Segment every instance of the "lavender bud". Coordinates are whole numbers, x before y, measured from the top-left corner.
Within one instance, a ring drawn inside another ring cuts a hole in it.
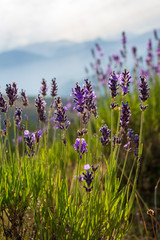
[[[76,150],[79,154],[80,152],[80,158],[82,158],[82,155],[86,152],[88,151],[86,147],[87,146],[88,146],[84,138],[79,139],[81,138],[77,138],[75,144],[74,143],[75,152]],[[80,144],[81,146],[81,151],[80,148]]]
[[[131,114],[130,107],[128,107],[128,102],[126,102],[126,105],[123,101],[122,103],[122,107],[121,112],[120,121],[119,125],[125,130],[127,127],[128,126]]]
[[[47,94],[48,89],[47,84],[45,79],[42,79],[41,88],[40,89],[40,93],[41,93],[44,98]]]
[[[58,89],[56,81],[56,78],[54,78],[53,80],[52,78],[51,87],[51,96],[53,97],[57,96],[57,91]]]
[[[100,131],[102,134],[101,138],[100,136],[101,142],[101,143],[104,147],[105,146],[110,142],[111,130],[107,128],[109,127],[106,125],[104,126],[100,129]]]
[[[18,90],[17,86],[15,82],[13,82],[11,86],[11,84],[6,84],[6,93],[9,99],[9,105],[12,107],[14,103],[18,98],[18,97],[17,93],[18,95]]]
[[[21,95],[22,103],[24,107],[27,107],[29,103],[28,99],[25,93],[25,90],[24,92],[22,88],[21,93]]]
[[[3,96],[2,95],[1,91],[0,93],[0,106],[1,112],[7,113],[5,112],[7,112],[7,103]]]
[[[117,96],[118,92],[117,93],[118,87],[118,76],[114,73],[116,72],[112,72],[111,76],[110,74],[109,83],[108,84],[111,91],[111,97],[114,98]]]
[[[124,73],[123,71],[122,74],[120,76],[120,85],[122,89],[122,92],[123,96],[127,94],[129,92],[128,88],[129,88],[131,76],[129,72],[128,73],[127,69],[124,69]]]
[[[15,113],[14,117],[15,123],[17,127],[21,127],[20,126],[22,119],[22,109],[20,108],[15,108]]]

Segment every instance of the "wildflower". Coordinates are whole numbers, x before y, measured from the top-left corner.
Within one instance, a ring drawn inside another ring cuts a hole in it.
[[[0,106],[1,112],[7,113],[5,112],[7,112],[7,103],[3,96],[2,95],[1,91],[0,93]]]
[[[148,98],[149,96],[149,92],[150,88],[148,88],[148,85],[146,80],[145,77],[140,77],[141,80],[139,86],[139,90],[140,94],[139,96],[140,100],[144,103]],[[140,103],[140,108],[143,112],[147,107],[148,105],[146,106],[145,107],[143,103],[143,107]]]
[[[117,96],[118,92],[117,93],[118,85],[118,75],[114,73],[116,72],[112,72],[111,76],[110,74],[109,83],[108,84],[111,91],[111,97],[114,98]]]
[[[125,147],[126,151],[130,152],[128,151],[131,151],[131,147],[130,146],[131,142],[126,142],[128,143],[124,145],[124,149]]]
[[[85,164],[87,165],[84,165],[84,170],[89,170],[91,168],[89,164]]]
[[[76,86],[74,90],[73,89],[72,87],[72,94],[74,95],[74,99],[73,100],[75,104],[74,110],[76,110],[81,113],[85,112],[84,111],[85,103],[85,92],[84,88],[80,89],[82,88],[77,84],[79,83],[76,83]]]
[[[63,129],[67,129],[70,124],[70,123],[71,122],[67,121],[67,117],[66,113],[67,109],[66,108],[62,106],[62,102],[60,97],[59,97],[55,99],[55,111],[54,113],[56,117],[55,118],[55,122],[57,123],[57,127],[61,129],[61,130]]]
[[[16,106],[15,110],[15,114],[14,117],[15,123],[17,127],[20,127],[21,122],[22,118],[22,109],[21,108],[17,108]]]
[[[51,86],[51,96],[53,97],[57,96],[57,88],[58,90],[57,86],[56,79],[57,78],[52,79]]]
[[[41,137],[42,137],[42,130],[37,130],[39,131],[35,132],[35,136],[34,138],[32,134],[32,138],[34,139],[34,142],[35,140],[37,145],[38,145]]]
[[[123,146],[127,149],[126,150],[130,151],[131,150],[130,146],[132,142],[134,149],[133,151],[135,156],[138,157],[139,140],[139,136],[138,134],[134,134],[134,131],[132,129],[128,129],[127,133],[127,137],[128,143]]]
[[[31,133],[27,130],[25,130],[24,133],[24,137],[25,143],[29,150],[29,153],[28,151],[26,152],[30,158],[31,155],[32,157],[33,155],[35,151],[34,152],[35,138],[35,134],[33,133]]]
[[[101,48],[99,44],[97,43],[95,44],[96,48],[97,51],[101,51]]]
[[[25,130],[24,133],[24,137],[28,137],[30,133],[28,130]]]
[[[99,168],[99,163],[96,167],[93,165],[91,165],[92,169],[93,173],[94,172]]]
[[[1,132],[2,136],[5,137],[7,133],[6,130],[7,129],[2,129]]]
[[[80,176],[75,176],[75,178],[76,178],[80,181],[78,182],[82,182],[84,179],[83,175],[78,175]]]
[[[77,138],[75,144],[74,143],[75,152],[76,150],[79,154],[80,152],[80,158],[82,158],[82,155],[86,152],[88,151],[86,147],[87,146],[88,146],[84,138],[79,139],[81,138]],[[81,148],[80,150],[80,146],[81,144]]]
[[[93,172],[92,170],[90,174],[89,169],[91,168],[89,164],[85,164],[87,165],[84,165],[84,170],[86,170],[86,173],[83,172],[82,175],[83,173],[83,178],[87,185],[86,187],[85,185],[83,186],[86,190],[86,192],[91,192],[91,191],[93,187],[94,186],[91,187],[92,182],[94,178],[93,176]]]
[[[124,44],[125,46],[126,42],[126,36],[125,32],[122,32],[122,44]]]
[[[159,40],[158,34],[156,29],[154,29],[154,36],[156,40]]]
[[[85,103],[87,111],[94,115],[94,117],[97,117],[97,109],[96,104],[94,99],[96,98],[95,92],[92,89],[91,82],[87,81],[89,80],[87,79],[85,80],[86,84],[84,87],[86,94],[85,99]]]
[[[122,103],[122,107],[121,112],[120,121],[119,125],[125,130],[127,127],[128,126],[131,114],[130,107],[128,107],[128,102],[125,104],[123,101]]]
[[[146,61],[147,65],[151,65],[153,59],[152,52],[152,42],[149,38],[148,45],[148,50],[147,48],[148,52]]]
[[[110,142],[111,130],[107,128],[109,127],[106,125],[104,126],[100,129],[100,131],[102,134],[101,138],[100,136],[101,142],[101,143],[104,147],[105,146]]]
[[[44,101],[40,95],[39,93],[38,96],[35,100],[35,105],[37,109],[37,112],[39,116],[39,120],[43,122],[47,121],[46,120],[45,111],[45,106],[46,104],[45,99]]]
[[[11,86],[11,84],[6,84],[6,93],[9,99],[9,103],[10,107],[12,107],[14,103],[18,98],[18,89],[15,82],[13,82]]]
[[[29,103],[28,99],[25,93],[25,90],[24,92],[22,88],[21,93],[21,95],[22,103],[24,107],[27,107]]]
[[[135,134],[133,143],[134,145],[134,151],[133,151],[135,156],[138,157],[139,141],[139,135],[137,134]]]
[[[122,92],[123,96],[127,94],[129,92],[128,88],[129,88],[131,76],[129,72],[128,73],[127,69],[124,69],[124,72],[121,73],[120,78],[120,85],[122,89]]]
[[[137,56],[137,48],[134,46],[132,46],[132,53],[134,58],[138,57]]]
[[[40,93],[41,93],[44,98],[47,94],[48,89],[47,84],[45,79],[42,79],[41,88],[40,89]]]

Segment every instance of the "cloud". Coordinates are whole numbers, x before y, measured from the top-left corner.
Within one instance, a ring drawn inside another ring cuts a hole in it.
[[[75,41],[81,41],[100,37],[107,38],[118,34],[124,30],[130,32],[139,33],[151,30],[151,29],[159,27],[160,17],[159,13],[160,5],[160,0],[136,0],[132,1],[126,0],[50,0],[6,0],[0,2],[1,15],[0,16],[0,50],[8,49],[35,42],[50,41],[54,41],[64,39]]]

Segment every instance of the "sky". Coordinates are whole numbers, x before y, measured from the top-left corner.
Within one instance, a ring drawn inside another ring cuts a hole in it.
[[[160,27],[160,0],[83,0],[0,0],[0,52],[39,42],[64,40],[68,40],[78,42],[99,38],[112,39],[123,31],[135,34],[140,34]]]

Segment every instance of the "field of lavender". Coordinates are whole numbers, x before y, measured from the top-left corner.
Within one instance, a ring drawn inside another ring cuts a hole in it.
[[[35,100],[28,99],[24,90],[20,92],[15,82],[6,85],[6,95],[0,94],[1,125],[0,146],[0,227],[1,239],[70,239],[98,240],[111,239],[156,239],[160,238],[159,227],[159,210],[158,193],[160,166],[159,162],[160,152],[159,148],[160,140],[160,101],[159,97],[160,87],[160,39],[155,29],[154,34],[156,44],[156,53],[152,46],[152,42],[149,38],[145,60],[138,56],[136,46],[132,48],[134,63],[133,69],[127,69],[128,55],[126,34],[122,32],[122,49],[119,54],[114,54],[109,57],[107,64],[104,64],[105,54],[97,42],[91,50],[93,59],[90,68],[86,68],[86,78],[83,84],[76,83],[68,95],[68,99],[62,99],[58,95],[58,89],[56,78],[51,80],[50,87],[45,79],[42,80],[39,93]]]

